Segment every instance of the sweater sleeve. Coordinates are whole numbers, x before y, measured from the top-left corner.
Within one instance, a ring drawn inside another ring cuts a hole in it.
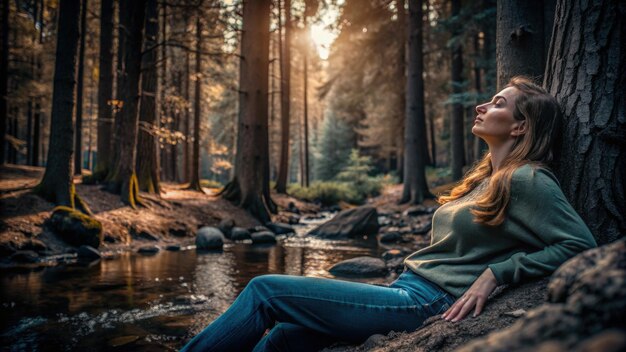
[[[531,248],[539,249],[530,253],[522,252],[515,253],[508,260],[488,265],[499,284],[517,284],[528,279],[549,275],[568,259],[585,250],[598,246],[589,229],[567,200],[559,186],[557,179],[550,171],[541,168],[533,169],[528,166],[526,170],[517,170],[513,176],[511,188],[511,198],[507,212],[507,218],[521,234],[513,234]]]

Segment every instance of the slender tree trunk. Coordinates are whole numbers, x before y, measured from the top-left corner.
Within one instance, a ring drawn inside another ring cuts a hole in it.
[[[111,167],[112,152],[111,147],[113,120],[112,99],[113,93],[113,27],[114,4],[113,0],[101,0],[100,45],[99,60],[98,83],[98,107],[97,140],[97,160],[95,170],[93,175],[96,181],[102,180],[108,173]]]
[[[156,97],[157,91],[157,53],[155,48],[157,44],[157,37],[159,32],[158,9],[157,0],[146,0],[145,40],[144,51],[142,58],[141,82],[142,86],[139,120],[140,127],[138,133],[136,169],[137,177],[140,190],[150,193],[160,194],[159,165],[159,160],[157,152],[157,141],[153,132],[158,126]]]
[[[497,37],[496,55],[498,64],[497,71],[497,89],[501,90],[513,76],[524,75],[536,79],[541,79],[543,74],[546,60],[545,45],[545,36],[551,33],[544,33],[544,0],[534,1],[501,0],[497,2]]]
[[[264,192],[268,187],[269,180],[265,177],[266,165],[269,161],[266,148],[268,141],[268,76],[269,54],[269,26],[270,0],[244,1],[243,12],[243,29],[241,37],[240,93],[240,100],[239,125],[237,143],[237,153],[235,165],[235,177],[222,191],[223,197],[237,202],[241,207],[247,210],[261,221],[266,222],[271,220],[267,205],[271,201]]]
[[[29,98],[27,105],[27,118],[26,141],[27,150],[26,161],[25,165],[31,165],[32,151],[33,139],[32,141],[33,118],[33,104],[32,99]]]
[[[626,233],[626,203],[624,199],[626,174],[626,123],[624,118],[626,111],[626,8],[617,1],[591,1],[587,4],[571,0],[558,0],[553,34],[546,66],[544,85],[562,104],[565,118],[560,151],[560,160],[555,166],[565,195],[589,227],[599,243],[603,244],[620,238]]]
[[[159,121],[162,128],[167,128],[167,104],[166,100],[167,82],[167,69],[168,65],[167,49],[167,45],[161,45],[161,84],[160,89],[161,93],[160,108],[160,117]],[[162,179],[169,180],[167,152],[166,146],[159,142],[159,149],[158,147],[161,168],[160,173]],[[168,39],[167,34],[167,2],[162,2],[161,37],[161,42],[166,43]]]
[[[183,132],[185,137],[183,147],[183,182],[190,183],[191,173],[191,165],[190,144],[191,140],[190,131],[190,120],[191,118],[189,108],[186,107],[184,113],[184,128]],[[190,55],[189,51],[185,51],[185,71],[183,79],[184,81],[184,98],[186,103],[189,104],[190,100]],[[185,28],[188,28],[188,16],[185,16]]]
[[[87,22],[86,14],[87,12],[88,0],[83,0],[81,12],[81,33],[80,37],[77,87],[76,116],[75,121],[76,121],[74,156],[74,175],[81,175],[82,171],[82,137],[83,105],[84,81],[84,69],[85,47],[86,28]]]
[[[33,139],[32,148],[31,165],[35,166],[39,166],[39,146],[41,142],[40,140],[41,108],[40,103],[37,102],[35,105],[34,119],[33,124]]]
[[[280,80],[281,113],[281,148],[278,177],[275,190],[279,193],[286,193],[288,177],[290,142],[289,144],[290,130],[290,87],[291,65],[291,0],[284,0],[285,16],[285,23],[284,27],[285,37],[283,42],[279,33],[280,60],[281,82]],[[280,5],[281,0],[278,0]]]
[[[305,187],[309,187],[309,145],[308,141],[309,137],[308,130],[308,46],[305,42],[303,53],[303,105],[303,114],[304,134],[303,138],[304,150],[303,149],[304,157],[304,167],[302,171],[303,175],[303,181]],[[307,25],[307,19],[304,15],[304,28],[305,32],[308,30]]]
[[[129,1],[126,5],[126,11],[122,13],[121,25],[127,32],[124,51],[124,71],[119,80],[123,101],[123,105],[120,116],[121,122],[116,133],[120,143],[119,149],[120,153],[114,166],[107,178],[111,191],[120,193],[122,202],[133,207],[139,202],[137,178],[135,172],[138,123],[138,114],[141,61],[141,55],[143,40],[143,29],[145,14],[145,0],[121,0],[120,4]]]
[[[431,162],[433,167],[437,167],[437,155],[436,140],[435,123],[433,113],[429,114],[429,133],[430,137],[429,141],[430,141]]]
[[[407,58],[407,14],[405,8],[406,0],[396,0],[398,15],[398,41],[401,43],[398,58],[397,72],[398,78],[398,82],[407,82],[407,66],[406,62]],[[400,89],[399,100],[397,108],[398,119],[400,120],[398,135],[404,137],[406,130],[405,123],[407,107],[407,98],[406,85],[402,84],[398,85],[403,87]],[[399,182],[404,183],[404,148],[404,140],[401,141],[397,143],[396,160],[398,172]]]
[[[452,103],[451,130],[451,162],[452,176],[453,180],[458,180],[462,178],[463,174],[463,166],[465,165],[464,154],[464,113],[462,103]],[[461,45],[457,43],[452,49],[452,74],[451,78],[452,92],[457,96],[463,92],[463,49]],[[460,15],[461,5],[461,0],[452,0],[452,17]],[[453,36],[456,37],[460,35],[460,24],[455,24],[453,31]]]
[[[10,7],[9,0],[2,0],[2,49],[0,60],[0,165],[5,163],[6,151],[6,140],[8,117],[7,91],[8,85],[8,76],[9,40],[9,17]]]
[[[194,114],[194,129],[193,152],[191,166],[192,168],[190,178],[189,189],[191,189],[203,192],[200,182],[200,157],[199,152],[201,123],[200,119],[201,111],[201,88],[202,64],[202,57],[200,53],[203,47],[202,32],[202,22],[199,15],[196,18],[196,72],[195,91]]]
[[[127,68],[125,62],[125,51],[127,50],[126,43],[128,34],[124,27],[122,20],[129,9],[129,2],[125,0],[121,0],[117,2],[118,18],[118,34],[116,72],[116,94],[115,103],[116,101],[114,123],[112,137],[112,146],[111,165],[106,176],[103,178],[108,179],[112,173],[113,167],[119,163],[120,149],[122,142],[121,136],[117,133],[122,129],[123,118],[122,113],[125,98],[123,88],[123,82],[127,73]]]
[[[43,178],[35,190],[41,196],[57,205],[76,207],[89,214],[88,209],[75,194],[72,178],[73,126],[72,116],[75,103],[75,94],[77,67],[79,32],[79,20],[81,5],[81,0],[61,0],[59,6],[59,17],[57,33],[57,40],[50,134],[47,163]]]
[[[409,2],[408,50],[409,54],[407,85],[407,106],[405,124],[405,132],[404,183],[403,192],[400,202],[405,203],[417,204],[422,203],[425,198],[432,198],[426,182],[425,171],[426,162],[425,157],[427,149],[424,97],[423,62],[423,19],[422,0]]]

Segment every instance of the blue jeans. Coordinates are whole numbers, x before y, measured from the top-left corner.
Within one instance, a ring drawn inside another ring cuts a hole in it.
[[[338,341],[361,343],[373,334],[386,334],[391,331],[412,331],[420,327],[426,318],[443,313],[455,301],[454,297],[437,286],[408,269],[388,287],[330,279],[282,275],[262,275],[251,280],[229,309],[189,342],[181,351],[291,351],[317,351]],[[273,326],[270,332],[263,338],[265,331]]]

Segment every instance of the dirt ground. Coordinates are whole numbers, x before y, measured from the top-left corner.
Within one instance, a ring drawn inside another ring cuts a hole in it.
[[[131,250],[148,245],[157,245],[164,246],[171,244],[187,245],[193,243],[196,230],[203,226],[216,226],[222,219],[234,219],[236,226],[251,227],[261,224],[244,210],[215,195],[218,190],[205,188],[203,193],[185,190],[183,185],[167,183],[162,183],[163,191],[159,197],[143,193],[141,195],[147,206],[133,209],[121,202],[119,196],[106,191],[99,185],[82,185],[78,177],[76,181],[76,191],[92,210],[96,219],[102,223],[103,227],[104,240],[99,250],[105,254],[118,251]],[[34,250],[45,256],[60,254],[66,252],[69,246],[57,238],[55,234],[48,231],[44,223],[50,215],[54,205],[33,194],[31,189],[38,184],[45,168],[16,165],[0,166],[0,258],[5,257],[16,250]],[[275,194],[273,199],[280,209],[285,209],[291,201],[304,213],[314,213],[320,209],[315,205],[299,201],[287,196]],[[273,218],[277,221],[285,221],[288,215],[281,212]]]

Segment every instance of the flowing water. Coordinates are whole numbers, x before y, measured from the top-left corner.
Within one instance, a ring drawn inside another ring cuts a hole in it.
[[[70,350],[153,351],[176,350],[225,310],[233,301],[249,280],[258,275],[274,273],[323,277],[334,277],[326,271],[332,265],[342,260],[365,255],[378,256],[382,251],[374,241],[358,240],[332,241],[305,237],[304,233],[317,223],[328,220],[328,214],[325,219],[315,220],[296,227],[297,235],[279,240],[278,244],[269,246],[244,243],[226,244],[223,251],[202,252],[191,249],[175,252],[165,251],[149,256],[126,252],[117,258],[87,263],[80,262],[36,269],[0,271],[0,348],[4,351],[59,351]],[[386,282],[392,278],[382,278],[375,281],[370,279],[353,281]]]

